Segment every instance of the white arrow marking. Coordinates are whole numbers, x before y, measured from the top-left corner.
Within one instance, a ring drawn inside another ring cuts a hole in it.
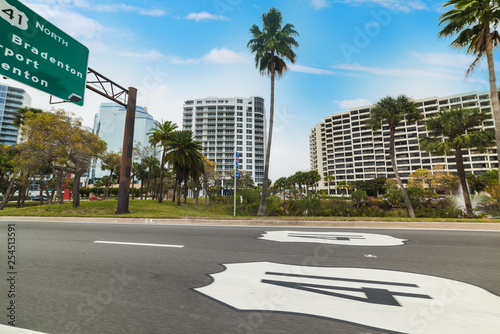
[[[34,331],[26,329],[19,328],[11,326],[0,325],[0,333],[5,334],[45,334],[45,333]]]
[[[177,245],[159,244],[139,243],[122,242],[108,241],[94,241],[94,243],[101,244],[109,244],[124,245],[141,246],[158,247],[177,248],[182,248],[185,246],[183,245]]]

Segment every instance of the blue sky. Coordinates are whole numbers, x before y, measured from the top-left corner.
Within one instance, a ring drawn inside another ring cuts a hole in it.
[[[488,91],[486,63],[482,64],[469,79],[464,74],[474,58],[449,47],[450,40],[438,39],[438,18],[443,12],[443,1],[413,0],[260,0],[200,0],[178,1],[142,0],[22,0],[26,5],[90,48],[89,66],[126,87],[133,86],[139,89],[138,104],[144,105],[157,120],[171,120],[182,124],[182,105],[185,100],[204,97],[263,96],[268,110],[270,83],[268,78],[259,75],[247,46],[251,24],[261,25],[260,16],[272,7],[278,8],[283,14],[284,23],[293,23],[300,34],[298,38],[297,61],[276,85],[276,114],[270,176],[273,180],[309,168],[309,135],[312,127],[325,117],[355,107],[374,103],[384,96],[404,94],[414,98],[451,95],[471,91]],[[87,126],[91,126],[100,103],[108,101],[88,90],[84,107],[62,105],[82,118]],[[26,88],[33,98],[33,107],[50,108],[46,94]],[[22,86],[9,79],[11,85]]]

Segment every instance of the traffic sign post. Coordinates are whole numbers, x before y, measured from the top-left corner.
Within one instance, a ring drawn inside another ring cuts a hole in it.
[[[42,91],[78,105],[83,105],[86,82],[89,52],[88,48],[46,20],[17,0],[0,0],[0,61],[0,74]]]
[[[237,179],[239,176],[239,152],[236,152],[235,161],[235,169],[234,188],[234,210],[234,217],[236,217],[236,201],[237,183]]]

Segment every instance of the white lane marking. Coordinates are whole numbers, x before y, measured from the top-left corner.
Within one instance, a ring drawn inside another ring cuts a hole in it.
[[[44,333],[20,328],[11,326],[1,325],[0,326],[0,333],[5,334],[46,334]]]
[[[378,234],[366,233],[340,232],[313,232],[291,231],[267,231],[258,239],[280,242],[292,242],[315,243],[358,246],[395,246],[404,245],[405,239],[399,239],[391,236]]]
[[[500,297],[474,285],[444,278],[420,274],[378,269],[300,266],[266,262],[223,264],[227,268],[222,272],[209,275],[214,279],[211,284],[195,290],[239,310],[256,311],[275,311],[323,317],[391,332],[417,334],[468,334],[472,333],[497,334],[500,327]]]
[[[94,243],[101,244],[110,244],[123,245],[142,246],[158,247],[177,248],[182,248],[185,246],[183,245],[176,245],[160,244],[140,243],[121,242],[109,241],[94,241]]]

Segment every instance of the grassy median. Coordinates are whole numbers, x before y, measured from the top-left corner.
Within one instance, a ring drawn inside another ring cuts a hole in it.
[[[124,215],[122,217],[139,218],[173,218],[196,217],[216,218],[219,217],[229,217],[231,208],[226,205],[214,205],[210,207],[202,200],[197,204],[189,200],[185,205],[183,201],[180,207],[171,201],[164,201],[161,204],[156,201],[150,200],[130,200],[129,205],[130,214]],[[82,200],[79,208],[72,208],[72,202],[68,201],[61,205],[55,204],[49,205],[47,204],[41,205],[37,202],[26,202],[25,208],[16,208],[16,203],[10,202],[4,210],[0,211],[0,216],[27,216],[50,217],[117,217],[115,213],[117,206],[117,200],[99,201],[92,201]]]
[[[81,208],[72,208],[72,202],[67,201],[62,205],[54,204],[50,205],[46,204],[41,205],[37,202],[26,202],[25,207],[17,209],[15,202],[9,203],[4,210],[0,211],[0,216],[60,217],[85,217],[120,218],[181,219],[187,218],[200,219],[204,218],[213,219],[233,219],[233,206],[226,204],[216,204],[209,206],[201,199],[197,205],[192,199],[188,199],[186,204],[182,201],[180,208],[170,200],[161,203],[151,200],[130,200],[129,205],[130,214],[122,215],[116,215],[117,201],[114,199],[106,201],[95,201],[81,200]],[[418,218],[414,219],[398,217],[386,217],[382,218],[372,217],[304,217],[300,216],[292,217],[246,217],[239,214],[237,219],[270,220],[288,221],[291,225],[295,221],[358,221],[417,222],[477,222],[500,223],[500,219],[473,219],[441,218]]]

